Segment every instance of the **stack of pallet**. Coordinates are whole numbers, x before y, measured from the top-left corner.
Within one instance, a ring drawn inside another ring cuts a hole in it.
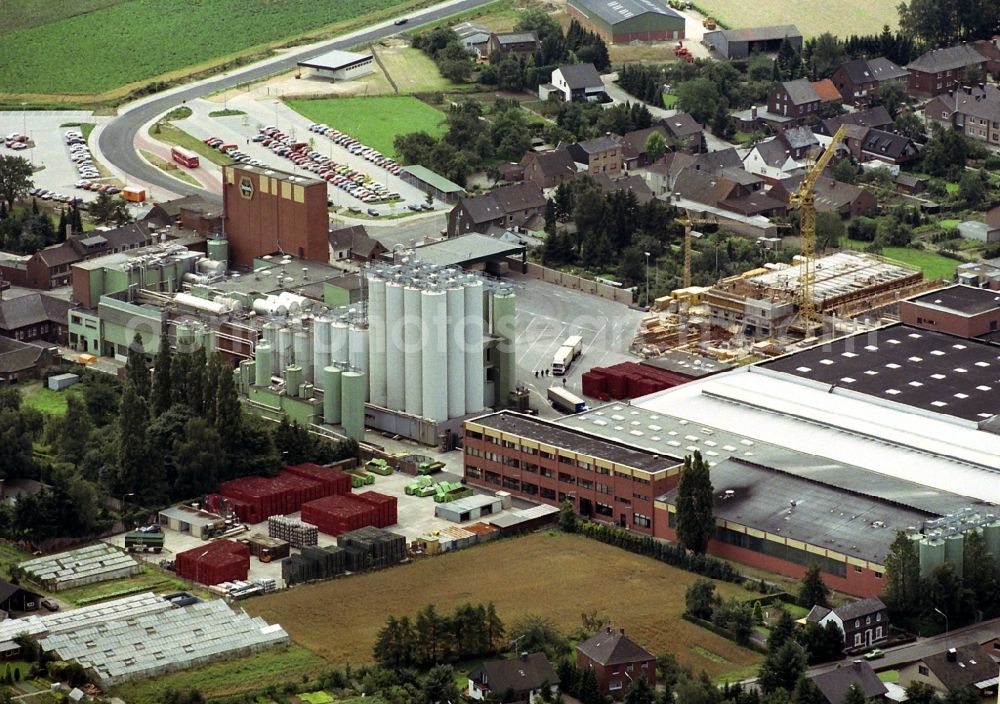
[[[299,548],[314,546],[318,544],[318,531],[317,527],[288,516],[271,516],[268,520],[268,536],[285,541],[292,547]]]
[[[347,560],[346,551],[342,548],[335,545],[323,548],[313,547],[305,547],[301,555],[294,555],[282,562],[282,577],[287,585],[323,579],[330,579],[340,575],[347,571]]]
[[[338,537],[338,545],[345,549],[347,557],[347,566],[350,571],[359,571],[390,566],[403,560],[406,556],[406,542],[404,537],[381,529],[370,526],[346,533]]]
[[[207,585],[212,585],[235,580],[246,580],[249,571],[250,551],[247,545],[226,540],[221,540],[177,554],[175,563],[178,576]]]

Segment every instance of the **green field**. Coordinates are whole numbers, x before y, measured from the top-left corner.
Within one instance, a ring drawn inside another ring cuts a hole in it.
[[[391,46],[376,49],[381,65],[397,86],[400,94],[424,93],[453,90],[459,88],[441,75],[435,63],[422,51],[409,47]]]
[[[893,0],[831,0],[825,3],[809,2],[788,2],[784,0],[758,0],[749,4],[743,0],[695,0],[696,7],[731,28],[794,24],[805,37],[816,36],[825,32],[829,32],[842,38],[852,35],[879,34],[884,24],[894,28],[898,24],[897,2]]]
[[[193,67],[204,68],[224,58],[253,53],[321,28],[330,27],[373,13],[389,16],[393,7],[418,5],[412,0],[407,4],[396,0],[339,0],[330,3],[311,0],[211,0],[126,0],[75,0],[71,3],[47,3],[42,0],[8,0],[0,5],[8,23],[0,47],[0,93],[55,97],[102,94],[130,84],[140,84],[156,77],[172,78]],[[66,6],[85,12],[67,17]]]
[[[881,256],[920,268],[923,272],[925,279],[932,280],[939,279],[954,280],[956,268],[960,262],[938,254],[908,247],[885,247],[880,254]],[[863,250],[867,247],[868,243],[845,238],[841,240],[841,247],[852,249]]]
[[[365,144],[389,156],[395,155],[393,141],[396,135],[423,130],[435,136],[444,134],[444,114],[413,97],[399,96],[397,97],[343,98],[287,101],[289,106],[314,122],[325,123],[351,135]]]
[[[153,702],[162,701],[162,695],[169,689],[186,690],[192,688],[198,689],[207,700],[218,697],[261,691],[271,685],[279,686],[287,682],[301,682],[303,674],[313,678],[330,664],[298,645],[292,645],[287,648],[278,648],[240,659],[215,663],[199,668],[126,683],[113,688],[109,693],[128,702]]]
[[[61,415],[66,412],[68,395],[79,395],[83,393],[83,387],[79,384],[70,387],[62,391],[53,391],[39,383],[34,383],[21,388],[23,400],[25,405],[47,414],[56,415]]]

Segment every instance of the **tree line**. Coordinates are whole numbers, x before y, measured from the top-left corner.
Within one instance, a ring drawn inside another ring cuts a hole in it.
[[[376,662],[382,667],[393,668],[415,667],[426,668],[442,664],[449,664],[472,658],[496,654],[504,642],[505,628],[497,613],[494,605],[491,601],[487,605],[465,603],[459,606],[450,614],[439,614],[432,603],[420,609],[412,620],[406,615],[398,618],[391,614],[377,636],[373,654]]]

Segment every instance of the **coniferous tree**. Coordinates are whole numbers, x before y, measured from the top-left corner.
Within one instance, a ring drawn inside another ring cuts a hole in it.
[[[130,492],[146,497],[152,489],[147,473],[151,458],[147,436],[149,414],[146,400],[137,390],[130,378],[124,386],[119,417],[119,434],[118,461],[119,477],[117,489],[124,493]]]
[[[151,383],[143,346],[143,337],[137,332],[134,336],[133,340],[129,347],[126,365],[126,381],[131,384],[135,393],[144,400],[149,399]]]
[[[93,427],[85,401],[79,396],[70,394],[67,398],[67,411],[59,421],[60,427],[58,442],[58,453],[60,458],[77,466],[82,461],[87,449]]]
[[[172,352],[170,346],[169,336],[164,331],[160,337],[160,344],[158,353],[156,357],[152,383],[151,398],[152,411],[154,415],[158,416],[165,412],[173,403],[172,388]]]
[[[799,604],[805,608],[809,609],[817,605],[828,609],[830,590],[823,581],[819,564],[813,563],[807,567],[806,573],[801,580],[799,594]]]
[[[703,459],[699,451],[695,451],[693,455],[686,456],[678,485],[677,500],[677,538],[683,546],[698,554],[705,554],[709,541],[715,532],[715,522],[713,510],[714,499],[708,464]]]

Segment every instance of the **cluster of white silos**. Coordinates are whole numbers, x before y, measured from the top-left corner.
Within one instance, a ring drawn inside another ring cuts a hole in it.
[[[363,273],[368,292],[369,352],[368,358],[370,402],[375,405],[440,422],[484,410],[484,284],[481,278],[456,269],[410,262],[405,264],[381,265],[370,268]]]
[[[1000,517],[992,513],[982,513],[970,507],[941,518],[925,522],[919,532],[914,531],[910,533],[910,538],[915,542],[922,576],[927,576],[944,563],[950,561],[959,577],[963,573],[965,538],[969,533],[976,532],[982,534],[986,551],[1000,562]]]

